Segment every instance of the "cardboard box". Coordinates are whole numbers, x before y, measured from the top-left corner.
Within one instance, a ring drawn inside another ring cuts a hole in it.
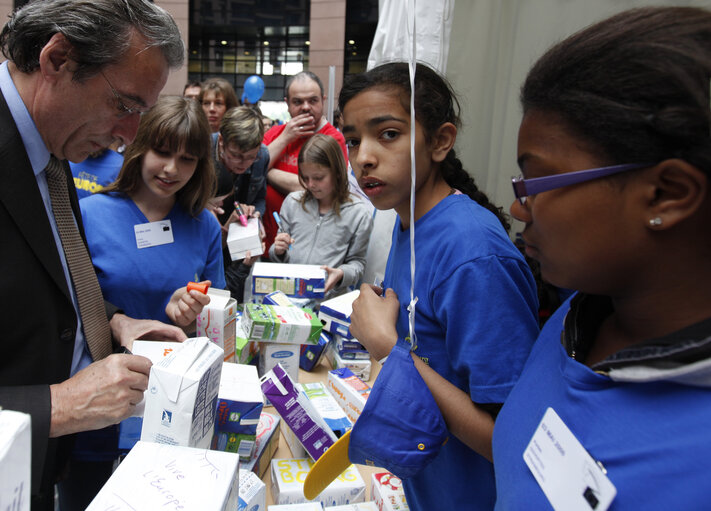
[[[278,364],[281,364],[282,368],[287,372],[293,381],[298,381],[298,375],[300,352],[301,345],[266,342],[261,342],[259,345],[260,356],[258,364],[259,375],[263,376],[266,374]]]
[[[266,485],[255,473],[249,470],[239,469],[239,502],[237,511],[266,511]]]
[[[323,507],[320,503],[308,502],[309,503],[295,504],[275,505],[271,505],[268,507],[268,511],[323,511]]]
[[[287,307],[250,303],[245,305],[245,311],[243,316],[242,327],[247,337],[251,340],[298,344],[316,344],[322,330],[322,324],[313,311],[296,307]]]
[[[258,261],[254,263],[252,273],[252,294],[257,295],[265,295],[277,291],[281,291],[288,296],[307,298],[323,298],[327,275],[325,271],[318,265],[271,263]]]
[[[279,428],[281,421],[280,417],[276,414],[262,412],[257,429],[255,451],[250,461],[243,464],[243,469],[254,471],[260,478],[264,476],[277,449],[279,444]]]
[[[228,228],[228,233],[226,241],[232,262],[246,258],[249,251],[251,257],[257,256],[263,254],[261,239],[259,233],[259,219],[252,217],[247,220],[247,226],[243,226],[241,223],[235,222],[231,223]]]
[[[307,452],[301,443],[300,443],[292,429],[286,425],[286,424],[283,420],[280,425],[281,434],[289,449],[292,458],[306,458],[309,456]]]
[[[237,322],[235,342],[235,362],[239,364],[250,364],[259,353],[259,349],[258,342],[247,339],[242,327],[242,319],[240,318]]]
[[[316,344],[314,345],[301,345],[300,348],[299,367],[307,371],[311,371],[318,365],[322,358],[327,345],[332,341],[331,334],[323,330]]]
[[[352,423],[334,398],[328,391],[325,384],[321,382],[313,382],[300,384],[303,390],[316,410],[339,439],[347,431],[352,428]]]
[[[355,422],[361,414],[371,390],[371,387],[360,379],[349,368],[342,368],[329,371],[327,378],[326,385],[327,389],[335,399],[351,422]]]
[[[324,322],[324,330],[328,331],[334,334],[338,334],[346,338],[351,338],[353,337],[349,330],[350,324],[350,317],[352,313],[352,306],[353,302],[360,294],[360,290],[355,290],[325,301],[320,304],[318,315],[320,319]]]
[[[371,496],[380,510],[385,511],[408,511],[409,507],[407,503],[401,481],[398,477],[387,471],[373,473],[371,477]]]
[[[292,306],[296,306],[283,291],[275,291],[264,296],[261,303],[271,305],[286,306],[284,307]]]
[[[335,435],[321,417],[304,393],[299,390],[291,378],[278,363],[271,371],[262,377],[262,390],[286,424],[293,430],[298,440],[304,447],[309,455],[316,461],[337,439]]]
[[[264,402],[264,399],[256,367],[248,365],[229,363],[223,363],[218,395],[217,414],[215,425],[215,435],[212,443],[213,449],[238,453],[242,461],[249,461],[254,451],[256,439],[256,432]]]
[[[303,487],[305,479],[313,464],[312,460],[307,458],[299,459],[276,459],[271,462],[271,488],[273,501],[277,504],[290,504],[307,502],[303,494]],[[319,502],[324,506],[331,506],[362,502],[365,502],[365,484],[358,470],[354,465],[350,465],[347,469],[334,480],[313,502]]]
[[[210,288],[207,293],[210,298],[210,302],[196,318],[196,337],[207,337],[224,350],[224,362],[234,362],[237,313],[237,303],[228,290]]]
[[[327,347],[325,351],[324,357],[327,361],[331,369],[335,369],[348,368],[358,377],[366,381],[370,379],[371,365],[372,367],[371,360],[355,359],[345,359],[340,356],[334,343],[330,343]]]
[[[328,507],[324,508],[324,511],[380,511],[374,501],[369,501],[367,502],[357,503],[353,504],[349,504],[341,506],[336,506]]]
[[[141,440],[190,447],[209,448],[211,441],[215,419],[217,398],[224,351],[205,336],[186,340],[181,349],[173,352],[159,362],[151,367],[146,398]]]
[[[11,511],[30,511],[31,462],[31,415],[16,411],[6,410],[0,410],[0,509]]]
[[[182,510],[223,511],[234,511],[238,504],[238,469],[239,459],[237,454],[146,442],[139,442],[129,453],[88,507],[87,511]]]

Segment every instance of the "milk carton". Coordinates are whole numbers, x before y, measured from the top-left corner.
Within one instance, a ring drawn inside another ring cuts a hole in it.
[[[408,511],[409,507],[407,503],[402,485],[402,481],[396,476],[389,472],[383,471],[384,472],[373,473],[371,477],[371,496],[380,510],[385,511]]]
[[[261,478],[265,474],[278,447],[279,441],[279,428],[281,421],[280,417],[276,414],[262,412],[259,423],[257,427],[255,451],[250,461],[243,464],[243,468],[247,470],[251,470]]]
[[[207,293],[210,298],[210,303],[206,305],[196,319],[196,336],[205,336],[224,350],[224,362],[234,362],[237,313],[237,301],[231,297],[229,291],[220,289],[210,288]]]
[[[138,442],[121,463],[86,510],[91,511],[180,510],[233,511],[237,509],[239,496],[238,455],[231,453],[146,442]]]
[[[289,297],[314,298],[323,298],[327,273],[318,265],[272,263],[258,261],[254,263],[252,273],[252,294],[257,295],[265,295],[277,291],[281,291]]]
[[[16,411],[0,410],[0,509],[12,511],[30,511],[31,458],[31,415]]]
[[[250,364],[258,354],[259,351],[258,342],[247,339],[242,326],[242,320],[241,316],[237,323],[235,342],[235,362],[239,364]]]
[[[339,438],[347,431],[352,428],[352,423],[332,395],[328,392],[324,383],[320,382],[302,383],[301,385],[302,389],[324,421]]]
[[[215,420],[217,398],[224,350],[205,337],[187,339],[180,350],[175,351],[151,367],[146,398],[141,440],[190,447],[209,448]]]
[[[371,389],[368,385],[359,378],[349,368],[342,368],[329,371],[326,384],[327,389],[336,400],[344,412],[351,422],[355,423],[362,411]]]
[[[325,507],[323,511],[380,511],[374,501],[369,501],[360,503],[350,504],[339,506],[333,506]]]
[[[261,379],[262,383],[262,389],[265,395],[285,422],[294,432],[299,441],[313,459],[317,459],[338,439],[321,417],[310,402],[307,396],[296,387],[293,381],[281,367],[277,365]]]
[[[346,338],[351,338],[353,337],[349,330],[350,324],[350,317],[352,313],[352,305],[355,300],[360,294],[360,290],[355,290],[322,302],[319,309],[318,316],[324,323],[324,330],[340,335]]]
[[[347,368],[360,378],[366,381],[370,379],[370,375],[372,364],[370,359],[345,359],[341,357],[334,343],[330,343],[325,350],[324,358],[328,361],[328,365],[333,369]]]
[[[276,459],[271,462],[271,488],[273,501],[277,504],[294,504],[307,502],[303,492],[304,481],[313,464],[312,460],[308,458],[300,459]],[[365,484],[358,470],[354,465],[350,465],[347,469],[334,480],[313,502],[319,501],[323,506],[331,506],[362,502],[365,501]]]
[[[276,505],[272,505],[268,506],[268,511],[323,511],[323,507],[320,503],[308,502],[309,503],[294,504]]]
[[[302,344],[300,347],[300,351],[299,366],[300,368],[310,372],[318,365],[322,358],[327,345],[331,342],[331,334],[323,330],[316,344],[314,345],[308,345]]]
[[[266,375],[276,364],[281,364],[282,367],[294,381],[298,381],[299,360],[300,356],[300,349],[303,345],[267,342],[260,342],[259,347],[260,356],[258,364],[259,374],[261,376]]]
[[[266,511],[266,485],[255,473],[249,470],[239,469],[239,502],[237,511]]]
[[[226,242],[230,255],[231,261],[237,261],[245,258],[248,251],[251,257],[263,254],[261,239],[259,233],[259,219],[252,217],[247,220],[247,227],[235,222],[231,223],[228,228],[228,233]]]
[[[286,307],[261,304],[248,303],[245,307],[242,323],[242,327],[247,337],[251,340],[298,344],[316,344],[322,330],[322,324],[313,311],[296,307]]]
[[[212,444],[214,449],[238,453],[243,461],[248,461],[252,456],[256,439],[256,432],[263,406],[264,400],[256,367],[248,365],[229,363],[223,363],[221,378],[219,387],[215,433]]]

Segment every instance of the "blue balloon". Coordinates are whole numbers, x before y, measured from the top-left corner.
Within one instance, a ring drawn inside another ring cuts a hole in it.
[[[263,81],[260,77],[256,75],[252,75],[245,81],[243,99],[245,95],[250,104],[255,104],[259,101],[263,94],[265,86]]]

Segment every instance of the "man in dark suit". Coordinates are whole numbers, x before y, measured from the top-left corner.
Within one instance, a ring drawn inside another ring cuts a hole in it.
[[[8,61],[0,65],[0,287],[0,309],[5,315],[0,342],[0,406],[32,414],[32,509],[53,509],[53,485],[66,466],[72,433],[103,428],[129,416],[147,386],[150,361],[142,357],[118,353],[94,362],[86,342],[76,298],[76,282],[71,278],[54,216],[45,169],[51,157],[78,162],[115,141],[128,145],[136,135],[140,113],[154,105],[171,69],[182,65],[184,49],[176,24],[165,11],[144,0],[47,0],[33,2],[15,12],[0,34],[0,44]],[[183,341],[185,334],[177,328],[153,321],[131,319],[106,305],[115,350],[129,346],[136,337]],[[82,237],[81,217],[71,175],[64,161],[70,203]]]

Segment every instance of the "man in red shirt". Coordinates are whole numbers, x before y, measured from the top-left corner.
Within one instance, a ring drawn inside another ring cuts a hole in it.
[[[268,148],[270,156],[270,168],[267,174],[266,213],[263,218],[266,234],[266,252],[273,241],[278,229],[272,213],[279,212],[283,201],[289,193],[303,189],[298,180],[298,155],[304,143],[314,134],[319,133],[331,136],[337,140],[347,161],[348,157],[344,137],[323,115],[325,96],[322,82],[314,73],[305,71],[293,76],[287,81],[285,89],[285,98],[291,118],[286,124],[274,126],[265,133],[263,142]]]

